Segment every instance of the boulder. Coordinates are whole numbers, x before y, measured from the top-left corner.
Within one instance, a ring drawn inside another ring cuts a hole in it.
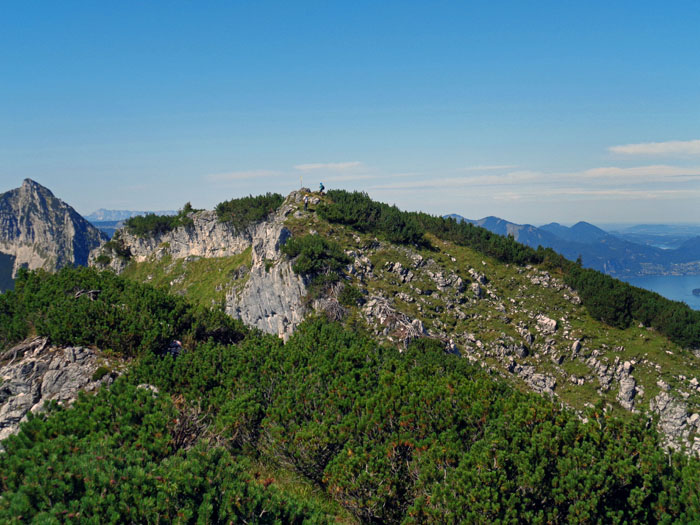
[[[541,333],[546,334],[551,334],[557,331],[557,321],[546,316],[542,314],[538,314],[536,318],[537,326]]]

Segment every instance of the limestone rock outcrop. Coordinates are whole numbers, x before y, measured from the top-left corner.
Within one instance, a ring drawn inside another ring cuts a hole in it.
[[[94,250],[90,255],[90,264],[95,264],[99,255],[105,254],[111,259],[108,265],[119,274],[129,261],[142,262],[152,257],[159,259],[167,255],[175,259],[181,259],[189,256],[210,257],[223,257],[239,254],[251,244],[251,233],[247,230],[238,233],[230,224],[218,221],[215,211],[206,211],[192,212],[189,217],[194,222],[190,225],[178,227],[171,231],[142,237],[129,232],[126,228],[119,229],[111,244]],[[117,253],[111,245],[118,244],[130,253],[128,260]]]
[[[70,206],[53,195],[51,191],[31,179],[25,179],[20,187],[0,194],[0,252],[12,257],[12,277],[22,265],[32,270],[40,268],[51,271],[67,266],[87,264],[89,252],[107,240],[107,236],[89,223]]]
[[[245,323],[256,327],[267,333],[277,334],[286,340],[293,331],[304,319],[305,309],[303,298],[306,294],[306,283],[303,278],[293,272],[291,263],[282,256],[281,249],[292,234],[284,225],[284,220],[293,210],[292,202],[301,201],[303,193],[299,191],[291,194],[277,211],[265,221],[249,228],[250,239],[249,244],[252,248],[252,265],[248,279],[242,290],[228,294],[226,300],[226,312],[233,317],[240,319]]]
[[[106,255],[109,259],[107,265],[120,274],[130,261],[138,262],[170,256],[173,260],[191,257],[226,257],[238,255],[251,247],[252,263],[245,285],[240,289],[228,290],[224,307],[228,314],[264,331],[286,338],[303,319],[305,311],[302,298],[306,293],[306,284],[302,278],[294,273],[290,263],[281,254],[281,248],[291,236],[291,232],[284,226],[284,221],[294,208],[293,204],[303,199],[303,190],[290,194],[280,208],[265,220],[240,230],[228,223],[219,221],[215,211],[199,211],[190,214],[191,224],[178,227],[169,232],[143,237],[132,234],[126,229],[121,229],[112,242],[93,251],[90,256],[90,263],[99,265],[99,255]],[[115,244],[119,245],[118,250],[129,254],[128,258],[119,256],[116,252]]]
[[[96,352],[90,349],[79,347],[57,347],[50,345],[46,338],[33,338],[13,347],[0,356],[0,441],[17,432],[20,424],[29,412],[35,413],[41,410],[47,402],[54,400],[61,403],[69,403],[76,399],[81,390],[90,391],[112,382],[114,378],[113,373],[95,374],[102,363]]]
[[[697,414],[689,415],[686,403],[673,397],[666,392],[662,391],[650,402],[650,411],[659,415],[659,421],[658,426],[665,438],[665,445],[676,450],[680,449],[682,444],[689,450],[693,451],[696,454],[700,454],[700,438],[698,438],[696,433],[700,428],[700,416]],[[690,440],[691,435],[694,438]]]

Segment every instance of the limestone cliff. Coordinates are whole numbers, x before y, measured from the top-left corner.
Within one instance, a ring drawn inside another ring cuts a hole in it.
[[[90,264],[108,266],[118,273],[124,272],[128,265],[167,259],[173,261],[187,261],[193,258],[211,258],[234,257],[251,248],[252,262],[240,286],[226,290],[225,309],[228,314],[262,330],[286,338],[304,318],[302,299],[306,292],[305,281],[292,271],[290,262],[281,256],[281,247],[292,234],[283,224],[301,197],[301,192],[293,192],[279,209],[265,220],[239,231],[228,223],[219,221],[215,211],[198,211],[190,214],[191,224],[180,226],[171,231],[146,237],[140,237],[131,233],[126,229],[121,229],[112,241],[93,251],[90,256]]]
[[[40,268],[52,271],[69,265],[87,265],[89,252],[108,238],[88,222],[66,203],[55,197],[51,191],[30,179],[25,179],[20,188],[0,194],[0,252],[12,258],[12,277],[22,265],[34,270]]]

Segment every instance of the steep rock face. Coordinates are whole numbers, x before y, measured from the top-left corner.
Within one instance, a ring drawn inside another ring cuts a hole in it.
[[[268,220],[253,227],[251,242],[252,248],[252,266],[247,283],[239,293],[233,292],[226,296],[226,312],[233,317],[240,319],[245,323],[258,328],[267,333],[276,334],[285,339],[289,337],[295,328],[303,321],[305,310],[302,299],[306,292],[306,283],[301,277],[293,272],[290,262],[281,258],[281,248],[291,236],[291,232],[284,226],[284,220],[292,210],[291,202],[297,201],[298,193],[292,193],[278,211]]]
[[[276,212],[263,221],[239,231],[229,224],[220,222],[214,211],[203,211],[191,213],[192,224],[179,227],[169,232],[148,237],[139,237],[130,233],[125,229],[120,230],[115,243],[119,243],[121,252],[130,252],[130,258],[120,257],[110,245],[103,246],[93,251],[90,256],[90,264],[98,264],[100,254],[109,257],[108,266],[120,274],[131,260],[137,263],[153,258],[160,259],[168,255],[175,260],[194,256],[207,258],[235,256],[252,247],[252,265],[245,284],[241,289],[231,290],[226,294],[225,309],[228,314],[262,330],[286,338],[304,318],[302,299],[306,292],[306,282],[292,271],[291,264],[281,256],[281,248],[292,234],[284,225],[285,218],[294,210],[293,204],[302,199],[302,192],[293,192]]]
[[[193,224],[176,228],[172,231],[145,237],[140,237],[131,233],[126,229],[119,229],[114,242],[119,243],[130,252],[130,260],[142,262],[153,256],[160,258],[168,255],[175,259],[181,259],[189,256],[210,257],[223,257],[239,254],[251,244],[252,236],[249,230],[237,232],[230,224],[219,222],[215,212],[211,211],[201,211],[190,214]],[[104,254],[111,258],[109,266],[119,274],[129,261],[119,256],[110,245],[96,249],[90,255],[90,264],[95,264],[98,256]]]
[[[233,317],[240,319],[247,324],[258,328],[267,333],[276,334],[283,338],[288,338],[296,327],[303,321],[305,310],[301,299],[306,293],[305,281],[292,271],[291,266],[288,262],[281,262],[267,269],[262,265],[254,265],[250,273],[249,279],[242,291],[238,295],[234,292],[228,295],[226,301],[226,312]]]
[[[93,379],[93,375],[99,366],[99,359],[95,352],[89,349],[78,347],[70,347],[60,348],[49,345],[47,338],[36,338],[24,342],[5,352],[0,358],[0,380],[0,441],[17,432],[20,424],[26,417],[27,413],[40,411],[47,402],[53,400],[63,403],[71,403],[81,390],[90,391],[113,381],[113,374],[106,374],[99,378]]]
[[[21,187],[4,193],[0,195],[0,251],[14,258],[12,272],[13,277],[22,265],[32,269],[42,268],[48,270],[55,270],[65,266],[87,264],[89,252],[108,238],[83,218],[71,207],[53,195],[51,191],[30,179],[25,179]]]

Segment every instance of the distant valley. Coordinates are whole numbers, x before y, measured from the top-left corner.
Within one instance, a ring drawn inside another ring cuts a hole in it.
[[[628,278],[655,275],[700,275],[700,226],[688,225],[675,226],[669,225],[644,225],[629,227],[623,230],[608,232],[589,223],[581,222],[569,227],[556,223],[551,223],[540,227],[516,224],[497,217],[488,217],[477,220],[471,220],[455,214],[446,216],[461,221],[466,221],[501,235],[509,235],[519,242],[535,248],[539,246],[551,248],[571,260],[576,260],[580,257],[584,267],[592,268],[618,278]],[[669,246],[665,250],[659,246]]]
[[[639,244],[643,244],[664,249],[674,249],[679,248],[686,242],[696,237],[700,236],[700,225],[694,224],[676,224],[672,225],[658,224],[644,225],[640,225],[621,227],[610,227],[600,226],[609,233],[625,240]]]

